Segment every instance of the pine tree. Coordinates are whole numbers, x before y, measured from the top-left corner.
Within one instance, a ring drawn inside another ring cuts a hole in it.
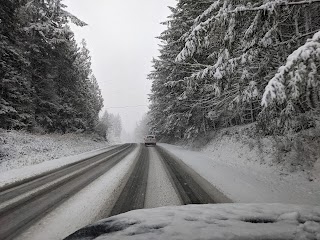
[[[24,37],[24,32],[20,30],[18,17],[16,13],[20,6],[20,4],[10,0],[6,1],[1,1],[0,6],[0,94],[0,118],[1,128],[14,129],[30,128],[34,122],[33,109],[33,100],[32,102],[33,89],[30,80],[29,69],[30,71],[30,63],[25,53],[25,48],[23,43]]]
[[[183,138],[187,133],[192,131],[194,127],[190,121],[190,116],[194,116],[198,114],[185,103],[186,93],[188,86],[183,80],[190,72],[194,71],[194,67],[189,68],[190,63],[182,64],[175,62],[176,55],[182,50],[184,41],[184,34],[188,31],[191,26],[193,18],[195,17],[209,5],[209,3],[189,0],[178,1],[176,8],[171,8],[172,14],[167,22],[163,23],[168,26],[168,30],[164,31],[159,37],[162,41],[159,59],[153,59],[154,70],[148,77],[153,80],[152,93],[150,98],[152,102],[150,114],[153,128],[159,135],[171,138]],[[197,61],[196,58],[190,61]]]
[[[148,114],[145,114],[142,118],[136,125],[135,129],[134,130],[134,138],[139,142],[143,141],[146,135],[153,133],[150,130],[149,124],[150,118]]]
[[[64,10],[66,6],[62,4],[61,0],[35,1],[21,1],[17,4],[11,1],[1,1],[0,48],[1,59],[0,80],[1,91],[0,104],[0,119],[3,128],[9,128],[34,130],[67,132],[74,131],[92,131],[98,122],[98,114],[103,105],[103,100],[96,80],[91,71],[90,54],[84,43],[79,49],[74,39],[74,35],[67,23],[71,21],[79,26],[85,26],[86,24],[71,14]]]
[[[318,119],[320,112],[320,86],[319,88],[320,74],[319,68],[320,64],[320,30],[310,39],[308,39],[306,43],[289,55],[285,64],[279,68],[277,73],[275,75],[269,82],[265,89],[262,100],[262,104],[264,108],[261,116],[260,125],[266,133],[281,132],[288,130],[292,130],[296,131],[301,129],[308,128],[313,125],[312,118],[311,119],[306,116],[302,119],[303,121],[297,123],[295,116],[307,113],[308,112]],[[271,114],[279,119],[272,124],[269,119]]]
[[[98,123],[95,127],[95,132],[101,137],[106,140],[108,140],[108,130],[110,126],[109,125],[109,115],[107,111],[104,111],[104,112],[101,118],[100,118]]]
[[[31,83],[35,90],[34,98],[35,106],[35,117],[37,124],[49,131],[55,131],[61,129],[64,133],[68,127],[71,130],[72,118],[63,120],[70,123],[65,126],[59,125],[59,113],[64,110],[60,103],[64,102],[59,95],[59,83],[69,78],[60,75],[61,72],[71,71],[72,65],[72,60],[68,59],[68,53],[71,39],[74,37],[68,25],[68,18],[74,19],[75,17],[63,10],[64,6],[60,0],[51,0],[49,1],[37,1],[25,4],[20,10],[20,14],[22,21],[23,30],[29,35],[27,39],[28,45],[29,59],[31,64],[32,78]],[[85,24],[79,21],[80,26]]]
[[[211,129],[246,123],[255,122],[259,117],[259,122],[268,125],[266,119],[272,119],[280,114],[278,105],[269,110],[262,110],[260,103],[265,88],[269,81],[276,73],[278,68],[285,63],[287,56],[302,44],[309,37],[319,30],[320,22],[319,10],[320,6],[320,1],[295,1],[279,0],[250,2],[243,0],[217,0],[208,2],[201,2],[205,8],[195,7],[196,1],[179,1],[177,7],[172,9],[173,13],[171,17],[174,24],[169,25],[164,37],[168,37],[168,41],[162,46],[160,59],[154,61],[154,70],[151,74],[153,85],[151,99],[151,123],[155,129],[160,129],[160,134],[186,138],[202,134]],[[312,93],[304,92],[299,98],[299,104],[295,103],[300,112],[304,112],[311,108],[305,105],[310,95],[315,103],[317,88],[312,86]],[[315,67],[308,66],[303,76],[315,75]],[[178,22],[179,16],[189,16],[183,21]],[[188,3],[193,6],[192,10],[187,8]]]

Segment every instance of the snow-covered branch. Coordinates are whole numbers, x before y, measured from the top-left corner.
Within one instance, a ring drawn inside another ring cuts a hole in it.
[[[262,100],[262,106],[267,107],[271,102],[276,101],[282,103],[289,97],[295,99],[299,97],[299,90],[297,84],[301,82],[306,85],[313,85],[315,76],[317,73],[317,67],[314,61],[319,61],[320,57],[320,31],[313,35],[312,39],[307,40],[307,42],[296,50],[288,57],[285,65],[280,67],[277,73],[269,82],[265,89]]]
[[[224,21],[227,15],[248,11],[266,11],[273,12],[277,6],[290,6],[307,4],[320,3],[320,0],[307,0],[296,2],[290,2],[287,0],[273,0],[263,4],[257,7],[253,7],[250,2],[247,6],[239,5],[232,9],[231,10],[231,6],[226,4],[229,1],[227,1],[221,6],[220,0],[215,2],[201,15],[194,20],[194,25],[186,37],[186,33],[183,38],[185,41],[185,45],[181,52],[177,56],[175,60],[178,62],[186,60],[189,57],[193,56],[203,45],[207,44],[204,37],[207,34],[212,31],[216,22],[221,20]],[[228,17],[229,26],[229,30],[232,29],[232,24],[231,20],[235,18],[231,17]],[[257,22],[257,18],[254,18],[253,24]],[[228,35],[231,35],[230,31],[228,31]],[[206,17],[207,19],[203,21]]]
[[[282,45],[290,43],[296,41],[300,39],[308,36],[313,35],[319,31],[320,31],[320,29],[317,29],[317,30],[303,34],[295,37],[289,40],[275,44],[278,45]]]
[[[211,6],[195,19],[193,27],[192,27],[193,29],[199,24],[206,18],[210,17],[212,13],[218,9],[218,6],[219,8],[221,4],[221,0],[215,0],[217,1],[213,1],[215,2],[211,4]]]
[[[227,12],[230,13],[235,13],[247,11],[274,11],[275,7],[280,6],[286,6],[303,5],[308,4],[319,3],[320,1],[320,0],[307,0],[296,2],[290,2],[287,0],[273,0],[275,1],[270,1],[258,7],[244,6],[239,6],[234,9],[235,10],[229,11]]]

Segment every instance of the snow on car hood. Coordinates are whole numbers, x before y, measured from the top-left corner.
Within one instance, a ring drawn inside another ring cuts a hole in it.
[[[101,220],[93,224],[79,230],[64,240],[88,240],[94,239],[98,240],[128,239],[133,240],[140,239],[152,239],[156,240],[161,239],[188,239],[192,240],[207,239],[213,240],[218,239],[279,239],[283,240],[290,239],[320,239],[320,206],[315,206],[280,204],[209,204],[205,205],[192,205],[173,207],[166,207],[136,210]]]

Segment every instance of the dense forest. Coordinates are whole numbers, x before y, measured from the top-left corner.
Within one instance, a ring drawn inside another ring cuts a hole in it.
[[[99,120],[99,122],[95,128],[95,132],[103,138],[109,142],[119,142],[121,141],[122,123],[121,118],[119,114],[115,115],[105,110]]]
[[[149,121],[150,123],[150,118],[148,114],[145,114],[140,121],[136,123],[136,126],[133,132],[133,139],[138,142],[142,140],[147,136],[145,135],[154,134],[152,133],[154,132],[150,131],[150,127],[148,125]]]
[[[86,24],[65,10],[66,6],[59,0],[40,0],[36,1],[22,0],[0,0],[0,118],[1,128],[8,129],[22,129],[30,131],[51,132],[58,132],[93,131],[99,121],[99,112],[103,106],[103,101],[98,84],[92,72],[89,52],[84,41],[78,46],[74,38],[74,34],[68,25],[70,21],[79,26],[85,26]]]
[[[159,136],[174,139],[185,139],[201,135],[216,129],[255,122],[258,130],[266,134],[282,134],[289,131],[295,132],[312,127],[319,118],[320,40],[320,0],[258,0],[254,1],[242,0],[178,0],[176,7],[170,7],[172,13],[164,24],[168,28],[158,37],[161,41],[159,57],[153,60],[153,70],[148,77],[152,80],[150,123]]]

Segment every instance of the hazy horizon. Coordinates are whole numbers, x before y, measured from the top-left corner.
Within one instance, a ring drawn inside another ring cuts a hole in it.
[[[72,26],[77,41],[86,40],[88,49],[90,50],[93,72],[97,79],[104,99],[104,107],[102,111],[106,110],[111,113],[115,114],[119,114],[122,120],[123,129],[128,133],[132,133],[136,124],[148,110],[148,94],[150,93],[151,81],[146,79],[152,68],[151,59],[159,55],[158,48],[160,41],[156,38],[166,28],[159,23],[165,21],[170,12],[167,6],[175,6],[175,0],[164,0],[160,1],[140,0],[138,5],[136,1],[129,1],[125,3],[114,0],[104,2],[96,0],[89,1],[81,0],[76,1],[64,0],[64,3],[69,7],[66,9],[89,25],[83,28]]]

